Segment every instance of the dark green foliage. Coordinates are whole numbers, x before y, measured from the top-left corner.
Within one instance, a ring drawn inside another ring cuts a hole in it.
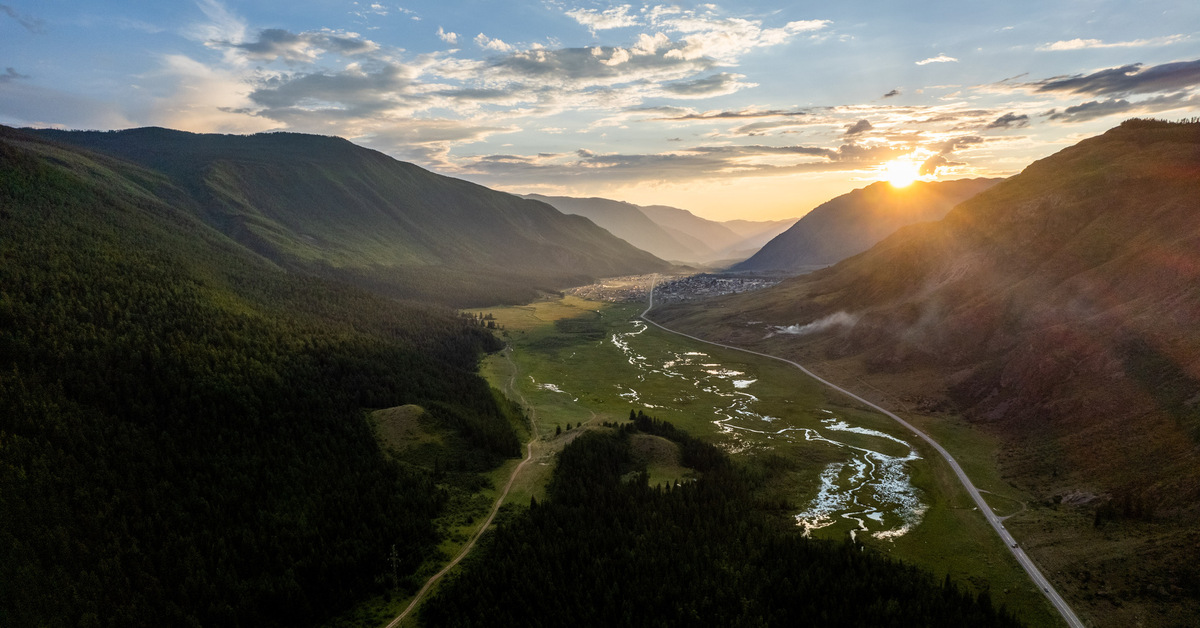
[[[799,536],[795,528],[763,514],[766,508],[755,499],[755,482],[720,451],[642,413],[611,433],[584,433],[563,450],[546,499],[491,534],[482,555],[467,564],[422,608],[422,623],[431,626],[794,626],[1014,626],[1018,623],[1003,610],[994,609],[986,592],[976,596],[918,570],[863,551],[859,545],[810,541]],[[650,488],[633,462],[628,435],[638,429],[677,441],[702,479],[666,488]]]
[[[402,581],[432,552],[436,537],[431,521],[446,499],[429,473],[385,460],[362,414],[362,409],[413,403],[436,409],[435,417],[470,445],[471,457],[493,462],[516,452],[518,443],[487,385],[474,373],[480,351],[499,347],[489,333],[440,308],[391,302],[355,289],[279,270],[164,200],[184,196],[160,175],[111,160],[79,154],[0,127],[0,626],[132,625],[308,625],[344,608],[392,579],[391,550],[394,545]]]

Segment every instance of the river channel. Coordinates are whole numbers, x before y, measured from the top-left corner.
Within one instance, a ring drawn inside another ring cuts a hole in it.
[[[890,434],[855,423],[851,412],[839,412],[836,407],[805,407],[788,398],[785,387],[761,380],[764,376],[752,363],[724,364],[712,355],[720,350],[678,349],[658,338],[650,343],[645,322],[633,320],[613,332],[607,342],[623,353],[635,376],[616,386],[618,395],[635,407],[655,408],[686,406],[690,413],[708,416],[720,436],[720,444],[732,454],[783,448],[794,451],[796,447],[830,448],[824,455],[837,461],[826,464],[813,483],[817,490],[794,517],[806,535],[831,527],[855,538],[866,536],[887,540],[905,534],[920,522],[926,507],[911,480],[910,463],[920,458],[911,443]]]

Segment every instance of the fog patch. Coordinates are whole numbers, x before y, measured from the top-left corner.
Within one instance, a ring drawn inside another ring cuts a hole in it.
[[[773,331],[767,337],[777,334],[800,335],[807,335],[822,332],[837,327],[853,327],[860,320],[860,315],[849,314],[844,311],[837,312],[803,325],[777,326],[772,326]]]

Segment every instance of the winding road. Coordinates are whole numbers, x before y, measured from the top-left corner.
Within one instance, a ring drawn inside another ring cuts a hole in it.
[[[949,452],[931,437],[894,413],[856,394],[822,378],[798,363],[784,358],[740,347],[710,341],[665,327],[647,317],[654,304],[654,290],[657,284],[656,274],[649,290],[648,306],[639,316],[642,320],[664,331],[703,343],[727,349],[756,355],[776,360],[789,364],[820,383],[872,408],[896,421],[932,446],[946,461],[992,527],[1032,580],[1041,590],[1069,626],[1073,628],[1084,628],[1084,624],[1027,555],[1004,526],[1001,518],[994,513],[967,475]]]

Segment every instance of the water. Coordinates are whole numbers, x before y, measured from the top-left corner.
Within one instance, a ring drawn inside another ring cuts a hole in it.
[[[609,342],[622,352],[638,375],[633,385],[618,385],[620,397],[653,409],[636,386],[653,376],[679,382],[673,403],[687,402],[693,412],[711,412],[712,420],[724,438],[721,445],[731,453],[770,449],[778,443],[801,443],[837,449],[844,459],[827,465],[819,474],[817,493],[794,518],[805,534],[843,522],[848,525],[851,538],[866,534],[879,539],[892,539],[907,533],[920,522],[926,508],[911,480],[909,463],[920,458],[910,442],[857,424],[826,409],[784,417],[771,415],[759,409],[760,399],[753,393],[760,377],[719,363],[707,353],[651,349],[641,339],[648,326],[642,321],[631,321],[629,331],[614,333]],[[655,387],[661,389],[661,379]]]

